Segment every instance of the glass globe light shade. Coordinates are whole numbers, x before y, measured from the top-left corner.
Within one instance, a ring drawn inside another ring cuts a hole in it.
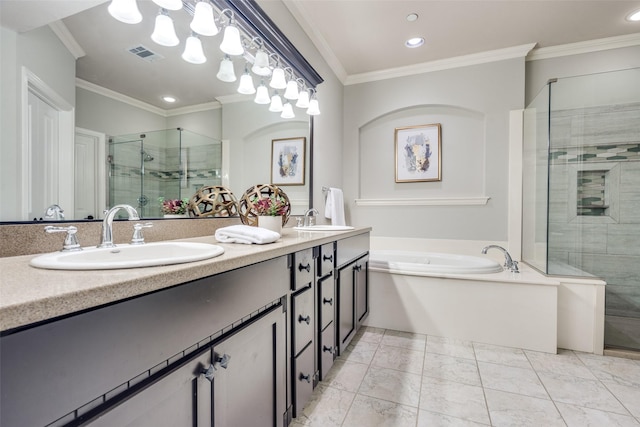
[[[294,100],[298,99],[299,95],[298,86],[297,82],[293,79],[287,82],[286,90],[285,91],[283,95],[285,99]]]
[[[304,90],[299,93],[299,95],[298,99],[296,103],[296,107],[301,108],[308,108],[309,106],[309,92],[306,90]]]
[[[254,64],[252,68],[252,72],[260,76],[268,76],[271,74],[271,70],[269,66],[269,56],[264,50],[260,49],[256,53]]]
[[[233,63],[230,59],[228,55],[225,55],[225,58],[221,61],[219,71],[216,77],[220,80],[226,82],[233,82],[237,80],[234,70]]]
[[[255,89],[251,75],[246,71],[241,77],[240,82],[238,89],[237,88],[238,93],[245,94],[252,94],[256,93],[256,89]]]
[[[186,61],[190,63],[197,64],[202,64],[206,62],[206,58],[203,51],[201,40],[195,35],[191,35],[191,36],[187,38],[185,45],[185,49],[181,57]]]
[[[292,105],[288,102],[283,106],[283,109],[280,117],[283,118],[288,119],[295,118],[295,116]]]
[[[285,89],[287,84],[286,82],[284,70],[282,68],[278,67],[273,70],[273,74],[269,84],[272,88],[277,89]]]
[[[312,115],[312,116],[321,114],[320,113],[318,100],[314,98],[310,100],[309,106],[306,112],[308,115]]]
[[[282,112],[283,110],[283,106],[281,96],[276,93],[271,97],[271,101],[269,109],[269,111],[274,112]]]
[[[174,23],[170,16],[164,11],[157,15],[156,18],[154,30],[151,36],[151,39],[158,44],[170,47],[179,45],[179,40],[175,32]]]
[[[222,43],[220,45],[220,49],[225,53],[231,55],[242,55],[244,52],[244,48],[242,47],[239,30],[235,25],[231,24],[225,27],[223,39]]]
[[[169,10],[179,10],[183,8],[182,0],[153,0],[153,2],[162,8]]]
[[[269,95],[268,89],[264,83],[261,83],[257,89],[256,96],[254,100],[255,103],[260,104],[269,104],[271,103],[271,99]]]
[[[211,4],[208,0],[196,2],[195,10],[193,19],[190,24],[191,30],[203,36],[213,36],[218,34],[219,30],[215,23],[213,12],[213,8]]]
[[[131,24],[136,24],[142,22],[142,16],[137,6],[136,0],[113,0],[108,7],[108,11],[110,15],[119,21],[124,23]]]

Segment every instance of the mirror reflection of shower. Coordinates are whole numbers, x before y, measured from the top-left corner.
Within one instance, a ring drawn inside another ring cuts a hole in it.
[[[178,128],[109,137],[108,148],[109,170],[107,207],[123,203],[135,206],[142,218],[154,218],[163,217],[159,198],[172,199],[190,198],[199,187],[207,185],[221,185],[222,145],[220,141]]]

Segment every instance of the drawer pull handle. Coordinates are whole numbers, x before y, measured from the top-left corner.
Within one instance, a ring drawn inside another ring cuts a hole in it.
[[[333,301],[333,298],[323,298],[323,303],[326,304],[332,305]]]
[[[323,351],[332,354],[334,353],[334,347],[330,347],[325,345],[323,347]]]
[[[357,272],[361,271],[362,267],[362,265],[357,265],[354,268]]]
[[[227,354],[225,354],[221,356],[216,356],[215,361],[216,362],[220,365],[219,366],[225,369],[227,369],[231,356]]]
[[[328,261],[333,262],[333,255],[328,255],[330,256],[324,255],[323,256],[323,261]]]
[[[306,375],[302,373],[300,373],[299,376],[299,380],[302,381],[306,381],[307,383],[311,383],[311,375],[309,374]]]
[[[298,321],[299,323],[306,322],[307,325],[309,325],[311,320],[310,315],[308,315],[305,317],[304,317],[301,315],[299,315]]]
[[[306,270],[308,272],[310,272],[311,266],[309,262],[306,266],[299,264],[299,268],[298,266],[299,271]]]

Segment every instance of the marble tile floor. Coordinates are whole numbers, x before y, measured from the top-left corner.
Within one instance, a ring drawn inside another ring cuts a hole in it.
[[[342,427],[511,426],[607,426],[640,426],[640,361],[561,350],[557,355],[417,334],[366,327],[359,331],[345,353],[338,358],[328,375],[316,388],[302,415],[292,421],[291,426]]]

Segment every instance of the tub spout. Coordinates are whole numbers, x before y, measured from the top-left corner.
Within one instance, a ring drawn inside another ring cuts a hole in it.
[[[507,250],[500,246],[496,245],[490,245],[483,248],[481,252],[482,254],[486,254],[488,250],[494,248],[499,250],[503,252],[505,259],[504,267],[514,273],[519,273],[518,262],[513,260]]]

